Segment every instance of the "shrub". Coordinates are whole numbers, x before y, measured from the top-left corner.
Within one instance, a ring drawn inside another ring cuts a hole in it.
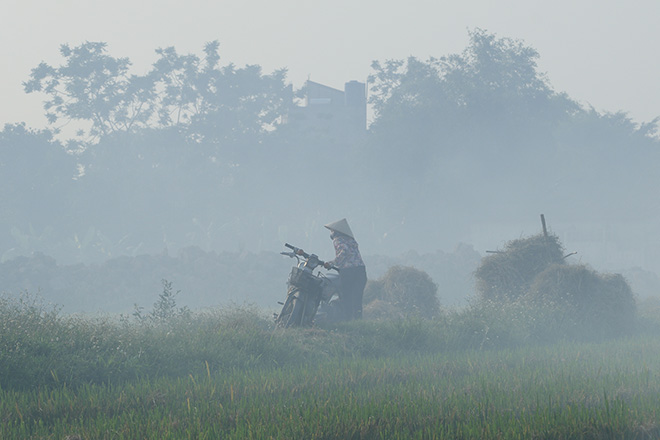
[[[370,317],[384,318],[391,317],[404,317],[413,316],[425,318],[431,318],[438,315],[440,306],[437,294],[437,286],[427,273],[411,267],[393,266],[380,279],[369,281],[365,289],[365,316]]]
[[[164,279],[161,281],[163,286],[163,290],[158,299],[153,305],[153,310],[147,314],[143,314],[143,308],[136,304],[133,316],[135,318],[143,323],[149,322],[154,323],[165,323],[171,320],[183,317],[190,316],[191,312],[187,307],[177,307],[176,298],[181,291],[173,292],[172,283]]]
[[[504,250],[485,257],[475,272],[476,284],[477,291],[482,299],[499,301],[503,299],[514,300],[523,296],[527,291],[536,276],[552,264],[564,264],[564,252],[563,248],[557,236],[540,234],[526,238],[518,239],[508,242]]]

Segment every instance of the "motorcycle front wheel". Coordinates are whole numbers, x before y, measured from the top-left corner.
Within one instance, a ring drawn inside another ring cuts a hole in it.
[[[305,310],[305,306],[306,302],[300,297],[297,297],[292,300],[292,310],[286,326],[287,328],[292,327],[299,327],[303,326],[304,322]]]
[[[286,300],[276,321],[276,327],[281,328],[287,328],[299,326],[303,325],[304,310],[305,306],[304,301],[300,298],[301,292],[297,289],[293,289],[288,292]]]

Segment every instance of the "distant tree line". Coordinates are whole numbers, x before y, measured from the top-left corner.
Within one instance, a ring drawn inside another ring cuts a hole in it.
[[[55,126],[77,121],[86,123],[87,131],[81,130],[78,136],[90,141],[118,141],[119,135],[134,134],[140,131],[176,129],[184,139],[198,143],[207,142],[226,144],[256,141],[267,126],[275,124],[292,98],[289,87],[285,84],[286,71],[282,69],[268,75],[263,74],[260,66],[254,65],[238,68],[231,64],[220,67],[219,42],[206,43],[202,59],[195,54],[179,55],[173,47],[156,50],[157,60],[145,75],[130,74],[131,61],[126,58],[115,58],[107,54],[107,43],[87,42],[73,48],[65,44],[59,49],[65,63],[57,68],[43,63],[33,69],[29,80],[24,83],[26,93],[41,92],[47,96],[44,107],[49,122]]]
[[[384,197],[391,198],[394,192],[407,202],[398,214],[402,218],[408,206],[415,206],[421,217],[436,217],[438,227],[457,228],[461,226],[442,219],[486,218],[490,221],[501,221],[549,210],[577,221],[591,215],[590,222],[602,217],[621,218],[620,211],[639,217],[639,208],[645,206],[645,192],[652,187],[655,174],[652,169],[658,158],[658,119],[637,125],[624,112],[601,113],[590,107],[585,108],[565,94],[554,91],[544,74],[537,68],[538,52],[517,40],[498,37],[478,28],[470,33],[470,45],[461,53],[422,61],[416,58],[372,63],[371,98],[376,117],[370,131],[369,156],[379,158],[377,166],[369,167],[391,185]],[[434,214],[440,204],[443,216]],[[414,188],[434,188],[431,192]]]
[[[524,43],[476,29],[470,32],[470,42],[463,52],[438,58],[373,61],[368,93],[375,117],[364,138],[350,143],[329,133],[299,131],[283,122],[288,108],[303,92],[287,83],[285,68],[266,75],[258,65],[240,67],[221,63],[219,42],[206,43],[202,56],[178,53],[173,47],[156,50],[157,59],[145,75],[132,74],[130,59],[111,57],[104,42],[87,42],[75,47],[61,45],[62,65],[39,64],[24,84],[26,93],[42,93],[49,128],[31,128],[22,123],[6,124],[0,135],[0,254],[3,260],[40,251],[67,262],[100,260],[119,255],[135,255],[194,245],[206,250],[276,249],[286,237],[300,240],[299,245],[320,246],[314,235],[322,223],[345,215],[362,229],[361,242],[375,253],[416,248],[421,241],[443,247],[469,236],[469,218],[486,216],[496,222],[516,217],[529,208],[536,217],[536,203],[582,218],[637,211],[648,204],[648,189],[657,186],[658,119],[638,125],[624,113],[601,113],[555,91],[537,66],[538,52]],[[72,126],[80,129],[64,141],[61,134]]]

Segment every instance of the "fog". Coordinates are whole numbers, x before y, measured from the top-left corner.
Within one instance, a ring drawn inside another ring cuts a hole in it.
[[[122,310],[156,296],[162,279],[171,280],[187,304],[203,306],[242,300],[264,303],[281,299],[290,262],[277,254],[288,242],[329,260],[334,254],[325,224],[345,217],[351,223],[372,279],[383,274],[389,265],[408,264],[427,271],[438,285],[441,304],[461,305],[472,295],[470,275],[486,251],[499,249],[510,240],[539,233],[541,213],[574,261],[626,275],[640,297],[654,296],[659,285],[660,257],[655,221],[660,207],[652,189],[657,188],[658,139],[656,121],[636,122],[623,109],[597,110],[558,90],[539,68],[543,55],[525,41],[477,28],[467,31],[466,46],[433,58],[382,59],[372,65],[369,81],[349,76],[340,87],[309,80],[300,88],[290,83],[287,72],[218,62],[218,45],[209,44],[194,54],[189,70],[176,66],[187,59],[174,48],[160,52],[158,60],[137,79],[151,82],[150,95],[131,95],[130,64],[114,73],[117,87],[126,99],[113,107],[84,93],[68,90],[65,102],[89,106],[88,114],[62,104],[62,94],[47,87],[49,79],[72,84],[80,81],[94,87],[96,78],[84,69],[97,61],[118,61],[104,46],[65,46],[52,70],[34,70],[24,81],[29,96],[41,96],[57,123],[51,126],[6,125],[0,137],[4,211],[0,241],[4,290],[37,290],[68,308]],[[69,122],[85,132],[51,137],[47,130]],[[116,94],[107,83],[98,88],[100,96]],[[189,102],[182,91],[187,85],[197,94]]]
[[[123,437],[271,437],[353,437],[471,436],[475,432],[621,433],[621,437],[650,437],[657,432],[657,359],[660,324],[660,203],[655,191],[660,187],[660,87],[657,51],[659,1],[643,0],[631,5],[609,0],[539,4],[522,0],[453,2],[317,2],[279,1],[97,2],[28,0],[4,5],[1,17],[0,136],[0,378],[1,437],[100,438],[112,431]],[[368,275],[359,321],[343,322],[344,302],[326,304],[325,280],[288,277],[297,254],[281,255],[288,243],[328,261],[336,255],[326,224],[346,217],[359,245]]]

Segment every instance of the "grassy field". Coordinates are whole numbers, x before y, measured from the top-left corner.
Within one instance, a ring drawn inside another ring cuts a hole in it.
[[[559,439],[660,438],[660,339],[647,331],[613,341],[533,344],[508,332],[501,337],[492,317],[483,326],[475,325],[476,315],[450,314],[433,321],[356,322],[325,329],[273,331],[270,320],[250,308],[200,314],[177,311],[159,321],[143,317],[123,321],[62,316],[28,299],[19,303],[5,299],[0,305],[2,324],[0,360],[0,439],[247,439],[381,439]]]

